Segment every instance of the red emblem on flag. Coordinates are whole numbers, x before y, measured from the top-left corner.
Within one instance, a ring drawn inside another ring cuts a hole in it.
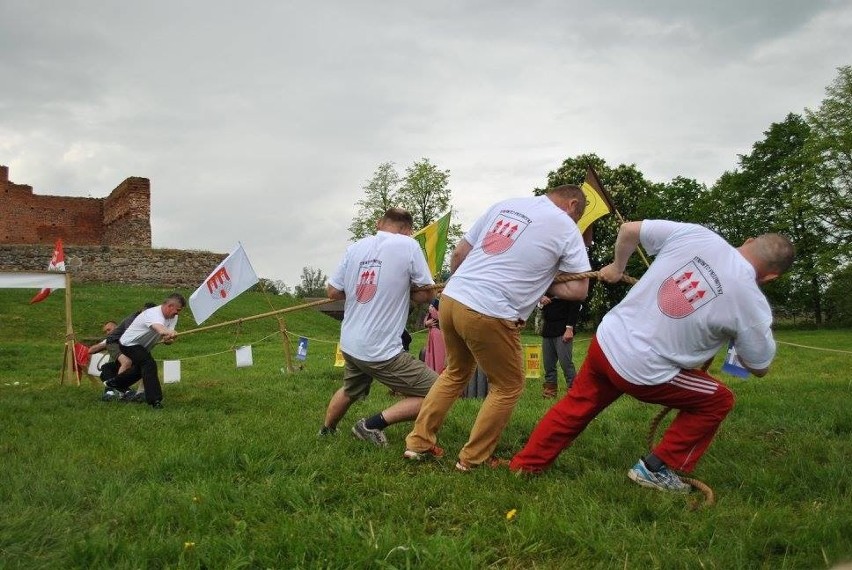
[[[205,283],[212,298],[219,300],[227,298],[232,286],[232,282],[226,268],[222,267],[210,276]]]
[[[508,250],[515,242],[528,225],[529,222],[518,218],[505,211],[499,213],[489,226],[490,228],[483,239],[482,244],[482,248],[485,253],[490,255],[494,255],[502,253]]]
[[[356,286],[356,300],[362,304],[370,302],[376,294],[381,267],[380,265],[372,265],[366,266],[362,263],[358,283]]]
[[[667,316],[678,319],[688,316],[717,296],[708,285],[706,279],[695,263],[691,262],[670,276],[662,283],[658,291],[657,299],[660,310]]]

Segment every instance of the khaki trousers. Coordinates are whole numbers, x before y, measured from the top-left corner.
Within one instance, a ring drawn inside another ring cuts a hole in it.
[[[451,406],[459,397],[468,383],[477,364],[488,377],[489,389],[466,443],[459,453],[459,459],[470,466],[480,465],[491,456],[524,388],[525,378],[523,369],[520,331],[523,326],[523,321],[512,321],[486,316],[443,294],[440,303],[440,321],[447,352],[447,366],[430,390],[424,401],[411,433],[406,438],[406,449],[424,452],[436,444],[437,434]]]

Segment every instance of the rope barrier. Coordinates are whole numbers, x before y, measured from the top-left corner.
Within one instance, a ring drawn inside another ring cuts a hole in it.
[[[785,345],[816,350],[846,354],[852,354],[852,351],[843,350],[826,348],[816,347],[805,345],[780,341],[775,341],[779,344],[783,344]]]

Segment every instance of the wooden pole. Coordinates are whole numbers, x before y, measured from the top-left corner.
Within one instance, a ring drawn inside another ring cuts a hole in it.
[[[328,298],[291,307],[275,310],[260,314],[206,326],[179,332],[175,336],[181,336],[214,329],[273,316],[281,314],[330,303],[335,300]]]
[[[64,383],[64,381],[73,379],[79,387],[80,383],[80,376],[74,352],[75,340],[72,318],[71,281],[70,273],[65,272],[65,310],[66,332],[65,351],[60,383]]]

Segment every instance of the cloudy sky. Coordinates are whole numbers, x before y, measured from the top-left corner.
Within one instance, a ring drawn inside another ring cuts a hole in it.
[[[37,194],[104,197],[128,175],[151,179],[153,246],[226,252],[241,240],[259,275],[295,285],[306,264],[331,273],[348,242],[348,228],[364,184],[381,162],[393,161],[400,172],[423,156],[447,171],[459,218],[465,229],[492,201],[528,193],[566,158],[594,151],[611,165],[633,164],[654,182],[684,175],[711,184],[775,122],[818,105],[838,66],[852,64],[852,3],[845,0],[761,0],[576,2],[572,0],[292,1],[224,1],[0,0],[0,164],[9,165],[12,181],[33,186]]]

